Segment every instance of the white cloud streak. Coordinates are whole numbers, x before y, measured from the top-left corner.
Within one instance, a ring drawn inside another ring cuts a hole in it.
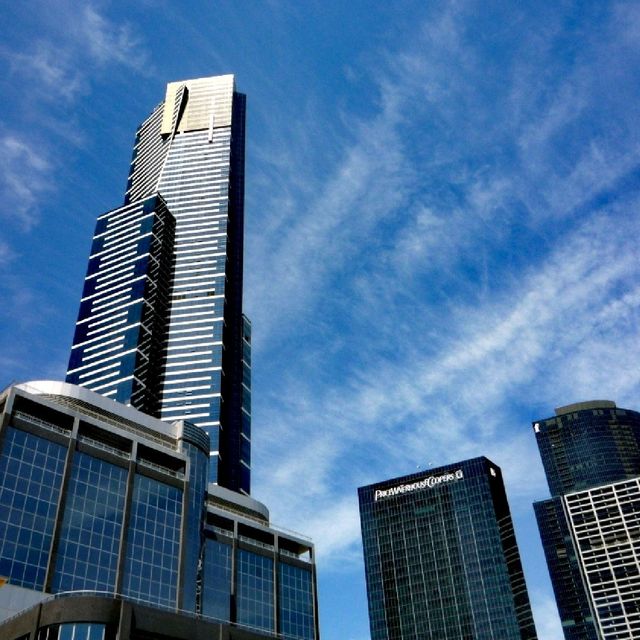
[[[15,134],[6,134],[0,138],[0,191],[2,203],[0,207],[0,212],[7,225],[16,220],[23,231],[29,231],[37,222],[37,204],[41,195],[52,189],[49,179],[51,163],[45,154],[33,144]],[[8,255],[10,250],[7,245],[3,254]]]
[[[355,133],[344,141],[338,162],[323,176],[310,176],[311,190],[287,193],[286,207],[263,210],[267,222],[259,238],[251,238],[249,284],[257,359],[271,356],[290,367],[279,389],[256,403],[256,450],[265,452],[257,467],[268,469],[256,482],[262,498],[275,507],[274,518],[313,534],[322,562],[340,564],[359,557],[355,486],[412,471],[416,465],[438,465],[484,453],[502,466],[509,490],[526,507],[547,491],[528,421],[522,419],[522,405],[551,412],[553,406],[592,397],[607,397],[632,404],[639,388],[637,325],[640,317],[638,250],[634,241],[640,230],[637,193],[610,202],[608,194],[635,168],[636,140],[598,137],[600,114],[593,109],[600,90],[584,80],[589,61],[577,60],[575,72],[544,87],[516,83],[517,71],[533,77],[545,60],[529,54],[553,48],[535,34],[514,63],[514,84],[504,88],[503,102],[487,100],[473,80],[482,76],[475,50],[464,37],[459,15],[453,9],[430,23],[414,46],[390,59],[377,78],[380,110],[369,121],[356,120]],[[570,160],[559,142],[578,121],[590,144],[577,146]],[[308,320],[314,326],[289,348],[277,338]],[[279,172],[299,177],[304,168],[277,152]],[[602,45],[592,41],[592,57],[603,57]],[[543,106],[538,112],[526,107],[527,101]],[[450,122],[459,125],[459,131],[447,131]],[[289,355],[278,360],[277,348]]]

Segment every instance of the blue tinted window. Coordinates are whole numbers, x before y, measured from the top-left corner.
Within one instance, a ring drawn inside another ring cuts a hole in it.
[[[202,614],[212,617],[222,620],[230,620],[231,572],[232,546],[212,539],[207,539],[205,545],[205,553],[203,577],[202,608]]]
[[[53,591],[84,590],[114,591],[126,488],[127,471],[120,467],[79,452],[74,456],[63,518],[52,586]]]
[[[0,575],[7,576],[13,584],[29,588],[43,589],[66,454],[67,447],[8,426],[2,447],[0,471]]]
[[[196,587],[198,572],[198,567],[202,549],[201,526],[205,505],[207,485],[208,463],[208,455],[196,446],[187,442],[183,442],[183,451],[188,455],[190,462],[190,472],[188,489],[189,515],[186,528],[184,551],[184,582],[182,606],[183,610],[196,611]]]
[[[279,599],[280,631],[286,638],[310,640],[314,638],[314,625],[312,579],[311,571],[298,567],[281,563],[279,567]]]
[[[273,559],[240,549],[237,555],[237,622],[250,626],[270,631],[274,631],[274,603],[273,582],[274,574]]]
[[[127,534],[126,555],[122,591],[124,595],[144,601],[166,606],[175,606],[177,594],[179,547],[182,506],[182,490],[148,477],[136,473],[131,508],[129,528]]]
[[[95,622],[87,623],[77,623],[67,623],[51,625],[40,629],[37,636],[38,640],[106,640],[106,626]]]

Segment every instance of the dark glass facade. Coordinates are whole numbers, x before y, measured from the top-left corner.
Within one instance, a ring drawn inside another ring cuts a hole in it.
[[[234,76],[228,75],[169,83],[164,100],[137,129],[123,206],[98,217],[66,381],[83,386],[169,422],[185,420],[207,431],[210,444],[209,482],[250,495],[250,325],[242,310],[243,282],[245,129],[246,97],[235,90]]]
[[[66,382],[86,387],[122,403],[130,405],[150,415],[158,416],[160,408],[162,378],[160,365],[166,348],[172,271],[171,264],[174,245],[175,221],[159,194],[114,210],[99,217],[96,224],[67,373]]]
[[[561,497],[556,497],[537,502],[533,505],[545,555],[551,578],[563,630],[566,640],[599,640],[588,598],[583,585],[580,564],[573,544],[570,530],[565,516]]]
[[[555,416],[533,422],[533,427],[552,498],[534,503],[534,508],[564,634],[567,640],[593,640],[602,637],[595,621],[592,597],[586,584],[575,542],[576,533],[569,519],[566,506],[566,496],[573,493],[636,477],[640,474],[640,412],[619,408],[611,401],[597,400],[569,405],[556,409]]]
[[[363,487],[358,489],[372,640],[453,640],[534,639],[536,634],[500,469],[484,457]]]
[[[640,473],[640,412],[618,408],[612,401],[593,401],[558,408],[554,417],[534,422],[533,426],[551,495],[555,496],[633,477]]]

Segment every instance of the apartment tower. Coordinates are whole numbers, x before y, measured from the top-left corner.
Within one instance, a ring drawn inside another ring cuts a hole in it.
[[[631,640],[640,636],[640,412],[619,408],[612,401],[598,400],[557,407],[554,416],[534,422],[533,427],[552,498],[533,503],[564,633],[566,640]]]

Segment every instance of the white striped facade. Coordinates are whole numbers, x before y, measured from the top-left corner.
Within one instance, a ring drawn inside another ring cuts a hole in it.
[[[569,494],[563,497],[564,504],[591,604],[600,637],[604,640],[632,640],[640,637],[640,477]]]
[[[157,190],[165,200],[176,222],[173,280],[167,345],[163,361],[155,364],[162,367],[163,384],[159,417],[167,421],[186,419],[206,429],[211,439],[211,480],[216,477],[220,453],[219,440],[221,423],[223,348],[223,334],[230,318],[225,318],[225,291],[229,253],[228,236],[232,142],[232,110],[234,94],[234,77],[230,75],[168,84],[165,102],[159,105],[141,126],[138,132],[126,196],[127,200],[135,200]],[[250,432],[247,428],[242,437],[245,451],[250,451]],[[250,404],[244,408],[245,424],[250,424]],[[250,401],[250,383],[245,375],[246,398]],[[243,462],[248,470],[250,457],[247,453]]]

